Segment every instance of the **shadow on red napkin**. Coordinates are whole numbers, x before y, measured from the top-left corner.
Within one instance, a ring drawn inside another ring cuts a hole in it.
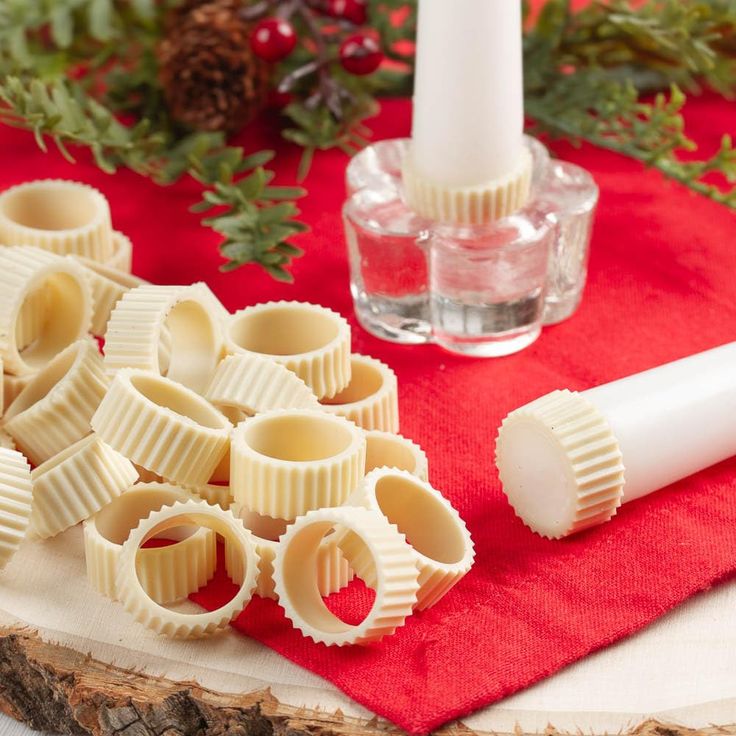
[[[581,389],[736,339],[736,216],[727,209],[695,195],[626,159],[602,151],[558,145],[557,153],[590,169],[602,189],[593,245],[589,282],[582,308],[573,319],[545,331],[537,343],[519,355],[489,361],[455,358],[433,347],[399,347],[372,338],[354,324],[354,351],[377,356],[392,365],[400,377],[401,431],[422,445],[429,456],[431,481],[451,499],[467,522],[477,545],[477,563],[472,573],[435,608],[415,616],[395,636],[368,648],[329,649],[300,637],[273,602],[255,599],[236,623],[239,629],[330,681],[364,706],[416,734],[428,731],[527,686],[590,653],[635,632],[677,604],[736,570],[736,462],[725,463],[646,499],[627,505],[611,523],[572,539],[553,543],[536,537],[522,525],[503,498],[493,462],[494,439],[501,418],[513,408],[556,388]],[[39,177],[77,178],[97,186],[110,198],[115,226],[133,237],[135,270],[141,276],[162,284],[206,280],[230,309],[273,298],[317,300],[352,318],[341,218],[345,157],[334,151],[317,157],[307,184],[311,194],[303,201],[303,215],[313,231],[300,240],[307,253],[294,267],[295,286],[277,284],[253,267],[229,274],[218,273],[217,238],[186,210],[198,197],[198,186],[190,181],[165,190],[125,170],[112,178],[97,171],[83,154],[75,167],[56,154],[38,153],[29,134],[1,128],[0,187]],[[705,153],[714,149],[723,131],[733,132],[733,105],[706,96],[688,107],[689,122]],[[241,137],[246,147],[278,146],[280,180],[292,182],[300,152],[280,142],[275,126],[263,124]],[[377,139],[408,134],[410,110],[407,101],[389,101],[373,124]],[[201,598],[209,606],[217,605],[217,585]]]

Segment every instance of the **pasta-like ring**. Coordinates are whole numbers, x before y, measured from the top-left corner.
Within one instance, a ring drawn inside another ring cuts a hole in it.
[[[12,449],[0,448],[0,570],[3,569],[18,549],[28,529],[31,514],[32,494],[31,468],[22,454]]]
[[[274,562],[275,591],[287,617],[304,635],[327,645],[367,644],[394,633],[411,613],[416,601],[418,571],[414,554],[401,533],[378,512],[356,507],[342,507],[311,511],[295,521],[281,538]],[[373,565],[373,586],[376,594],[374,604],[365,619],[357,625],[347,624],[332,613],[325,604],[320,594],[314,573],[309,574],[308,570],[314,570],[319,549],[326,534],[336,525],[353,533],[362,543]]]
[[[117,576],[117,597],[136,621],[160,634],[178,638],[195,638],[205,636],[225,627],[242,612],[249,602],[256,585],[258,566],[258,556],[252,535],[232,513],[210,505],[203,501],[180,502],[153,512],[132,531],[121,552]],[[148,540],[170,529],[189,525],[205,525],[225,538],[226,545],[236,544],[241,548],[245,566],[243,579],[238,591],[231,601],[214,611],[196,614],[187,614],[166,609],[152,600],[142,586],[136,571],[136,560],[141,546]]]
[[[113,600],[116,595],[116,573],[123,544],[140,521],[152,512],[177,502],[189,500],[191,496],[185,489],[168,484],[152,483],[135,485],[99,511],[84,523],[84,537],[87,574],[92,587]],[[169,531],[165,537],[177,543],[165,547],[141,549],[137,557],[137,574],[143,588],[154,601],[163,605],[183,599],[207,583],[215,573],[217,561],[216,536],[212,531],[203,527],[196,529],[181,527]]]

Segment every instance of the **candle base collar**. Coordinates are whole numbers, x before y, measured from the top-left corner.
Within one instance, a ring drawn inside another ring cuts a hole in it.
[[[410,208],[421,216],[439,222],[458,225],[484,225],[511,215],[524,207],[530,195],[533,160],[529,150],[525,148],[514,171],[503,177],[483,185],[467,187],[449,187],[430,180],[422,176],[415,167],[411,152],[405,158],[403,168],[403,182],[405,198]]]
[[[499,192],[496,213],[512,208],[511,202],[525,191],[529,194],[525,205],[490,223],[458,225],[425,215],[408,204],[413,185],[409,139],[384,140],[368,147],[352,159],[347,170],[348,199],[343,210],[351,273],[351,289],[358,320],[367,331],[383,339],[404,344],[435,343],[452,352],[481,358],[512,354],[533,343],[544,326],[569,318],[579,306],[586,278],[589,242],[598,189],[588,172],[572,164],[550,159],[547,149],[537,139],[525,138],[525,159],[530,163],[521,178],[527,183],[508,187],[504,202]],[[489,211],[490,206],[460,200],[444,203],[445,210],[461,209],[468,215]]]

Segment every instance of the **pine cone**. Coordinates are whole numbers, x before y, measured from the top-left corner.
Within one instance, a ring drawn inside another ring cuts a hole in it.
[[[161,83],[170,113],[176,121],[196,130],[210,131],[237,132],[263,109],[269,87],[270,67],[252,53],[249,41],[250,25],[238,15],[243,6],[241,0],[188,0],[170,15],[165,35],[158,47]]]

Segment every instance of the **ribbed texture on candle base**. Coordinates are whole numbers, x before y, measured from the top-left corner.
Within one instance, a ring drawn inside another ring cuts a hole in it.
[[[311,511],[290,526],[280,540],[280,545],[274,563],[275,590],[286,616],[303,635],[329,646],[339,646],[370,643],[392,634],[403,625],[415,606],[418,586],[418,572],[413,552],[407,544],[404,536],[379,513],[356,507],[343,507]],[[377,573],[375,586],[376,598],[371,610],[359,625],[335,627],[342,630],[320,628],[318,621],[307,620],[301,613],[302,605],[294,596],[292,587],[294,578],[305,574],[302,556],[290,554],[290,547],[296,543],[302,551],[298,539],[301,532],[307,527],[316,524],[324,526],[326,531],[330,525],[338,525],[349,529],[359,537],[369,550]]]
[[[0,447],[0,571],[4,568],[17,551],[29,527],[33,494],[30,466],[22,454],[11,449]]]
[[[404,189],[408,205],[417,213],[426,218],[444,223],[462,225],[483,225],[510,215],[522,208],[528,201],[531,187],[532,161],[530,153],[524,148],[517,168],[506,177],[481,185],[469,187],[447,187],[424,178],[417,172],[410,154],[406,157],[402,173]]]
[[[510,413],[503,421],[496,444],[496,460],[502,485],[516,513],[527,526],[541,535],[556,538],[567,536],[607,521],[615,515],[623,497],[624,471],[623,458],[616,438],[604,416],[579,393],[561,389],[544,396]],[[509,428],[523,422],[533,423],[542,431],[546,432],[557,447],[568,466],[571,480],[569,491],[573,508],[567,526],[552,534],[533,523],[521,509],[514,505],[511,471],[504,459]]]
[[[90,435],[34,470],[32,475],[33,483],[33,502],[32,523],[34,532],[43,538],[49,538],[80,522],[89,518],[131,486],[139,476],[132,464],[94,435]]]

